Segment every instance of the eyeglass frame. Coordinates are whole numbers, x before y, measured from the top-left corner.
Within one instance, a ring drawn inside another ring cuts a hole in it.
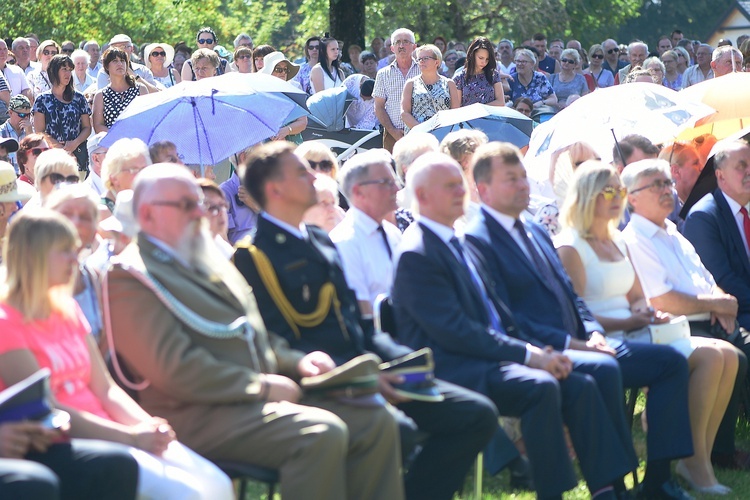
[[[329,172],[333,170],[334,166],[334,162],[327,159],[319,161],[308,160],[307,159],[308,163],[313,170],[324,172]]]
[[[200,45],[207,44],[211,44],[215,43],[215,38],[211,37],[212,38],[199,38],[197,39],[197,43]]]
[[[49,179],[51,183],[55,186],[62,183],[75,184],[80,182],[80,178],[77,174],[73,175],[66,176],[60,173],[56,172],[52,172],[45,175],[41,180]]]
[[[191,199],[183,198],[178,201],[176,200],[158,200],[149,202],[149,204],[157,206],[164,206],[177,209],[184,213],[190,213],[199,208],[206,211],[205,199],[201,198],[196,201]]]
[[[357,183],[358,186],[375,185],[380,188],[394,188],[392,187],[400,188],[400,184],[397,179],[391,178],[384,178],[380,179],[368,180]]]
[[[623,186],[616,187],[612,186],[605,186],[600,192],[600,193],[606,201],[612,201],[617,194],[621,199],[625,199],[628,193],[627,188]]]
[[[657,193],[664,190],[664,188],[668,187],[673,188],[676,184],[673,179],[668,179],[664,180],[656,180],[645,186],[632,190],[627,194],[634,194],[643,190],[650,189],[652,193]]]

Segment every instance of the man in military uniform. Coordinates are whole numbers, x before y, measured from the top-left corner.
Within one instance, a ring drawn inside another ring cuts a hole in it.
[[[283,498],[327,499],[403,499],[403,488],[398,474],[400,465],[397,426],[384,406],[354,407],[333,399],[315,399],[315,407],[307,406],[296,379],[325,373],[335,366],[329,355],[318,351],[307,354],[289,348],[286,340],[266,331],[251,290],[235,268],[218,254],[206,226],[201,191],[191,173],[185,167],[172,164],[157,164],[139,173],[134,186],[134,208],[141,230],[136,241],[123,252],[107,276],[105,311],[109,308],[114,346],[136,380],[140,403],[148,411],[168,419],[182,442],[211,459],[241,461],[279,470]]]
[[[253,288],[264,321],[270,330],[284,337],[292,347],[307,352],[324,351],[340,364],[368,351],[373,352],[386,361],[411,353],[411,349],[397,343],[387,334],[373,331],[371,324],[363,331],[357,300],[347,284],[336,248],[322,229],[301,223],[305,211],[316,203],[316,193],[313,185],[314,175],[305,161],[293,153],[293,147],[285,143],[271,143],[255,149],[246,162],[244,185],[262,209],[254,236],[239,243],[234,260],[237,267]],[[488,399],[476,393],[442,381],[436,381],[445,399],[441,402],[427,402],[407,399],[396,392],[392,384],[401,382],[398,377],[381,372],[380,383],[381,393],[407,416],[400,415],[400,424],[429,433],[405,478],[406,498],[449,499],[462,487],[464,478],[476,455],[487,443],[498,426],[496,409]],[[403,431],[401,436],[409,437],[412,433]],[[409,448],[409,443],[402,440],[402,447]]]

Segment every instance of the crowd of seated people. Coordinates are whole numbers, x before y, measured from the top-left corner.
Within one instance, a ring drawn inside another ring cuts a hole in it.
[[[0,498],[234,498],[231,480],[219,465],[235,461],[277,470],[284,498],[449,499],[461,489],[477,454],[484,450],[492,473],[508,468],[511,487],[534,491],[540,499],[559,499],[583,479],[591,497],[604,500],[629,496],[623,477],[639,463],[623,403],[625,390],[645,388],[646,472],[635,494],[640,498],[690,499],[687,488],[701,494],[731,495],[733,484],[715,469],[750,469],[750,456],[735,446],[736,421],[747,399],[750,314],[750,217],[750,146],[742,140],[719,144],[706,171],[712,138],[657,147],[638,135],[621,139],[612,166],[602,163],[595,144],[578,143],[557,153],[546,186],[555,199],[535,212],[520,150],[468,129],[444,137],[409,131],[438,113],[477,103],[512,107],[525,115],[560,111],[596,89],[643,80],[677,89],[742,69],[749,45],[713,47],[681,41],[681,31],[661,38],[652,57],[642,40],[621,47],[611,38],[586,50],[576,41],[551,40],[539,32],[520,44],[479,37],[465,44],[433,36],[433,43],[417,44],[416,33],[402,27],[363,50],[329,37],[308,37],[300,64],[269,45],[255,46],[250,35],[238,34],[230,54],[210,27],[201,27],[192,44],[146,43],[140,52],[128,34],[114,35],[108,44],[40,41],[31,35],[0,44],[0,109],[8,115],[0,130],[0,239],[3,243],[0,297],[0,391],[48,367],[52,404],[70,415],[70,423],[51,429],[26,421],[0,423]],[[291,120],[265,142],[232,154],[232,174],[219,179],[210,166],[200,174],[185,164],[175,143],[121,139],[107,148],[100,144],[121,112],[140,96],[233,71],[273,75],[312,95],[343,84],[357,96],[349,121],[383,129],[383,148],[355,154],[343,162],[322,142],[301,142],[307,118]],[[416,375],[388,372],[386,365],[422,359],[428,398],[403,391]],[[316,392],[309,380],[334,379],[349,370],[367,370],[357,383]],[[382,294],[389,295],[396,332],[382,332],[376,319]],[[683,337],[657,346],[654,329],[669,325]]]

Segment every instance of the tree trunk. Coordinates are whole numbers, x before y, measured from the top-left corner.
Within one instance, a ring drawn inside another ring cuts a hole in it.
[[[342,59],[349,63],[348,47],[353,44],[357,44],[364,49],[366,47],[365,40],[365,0],[329,0],[329,23],[331,31],[330,34],[338,40],[342,40],[345,44]]]

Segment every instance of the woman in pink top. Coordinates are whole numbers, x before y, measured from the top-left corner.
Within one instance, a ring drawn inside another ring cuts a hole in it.
[[[228,499],[233,498],[231,482],[218,468],[176,441],[174,431],[165,420],[148,414],[112,381],[89,331],[88,323],[71,295],[74,272],[78,264],[76,250],[79,246],[76,230],[72,223],[56,212],[41,209],[19,214],[10,224],[5,251],[7,270],[6,285],[0,296],[0,386],[8,386],[45,367],[51,370],[51,389],[58,407],[71,414],[71,433],[73,437],[98,439],[125,444],[139,463],[139,498],[168,499]]]

